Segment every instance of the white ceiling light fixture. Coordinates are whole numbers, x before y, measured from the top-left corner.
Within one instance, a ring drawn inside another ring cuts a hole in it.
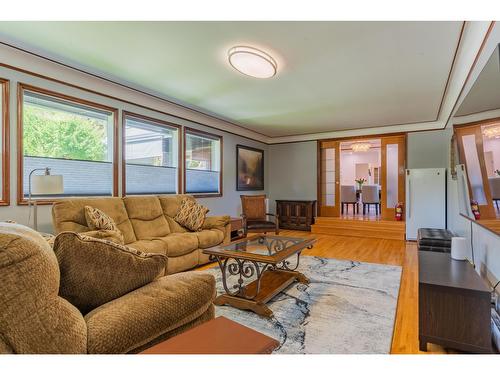
[[[267,53],[254,47],[244,46],[236,46],[228,50],[228,57],[229,63],[234,69],[243,74],[251,77],[264,79],[273,77],[277,72],[277,64],[274,58]]]
[[[352,144],[351,149],[355,152],[364,152],[368,151],[371,147],[370,143],[363,142],[360,142]]]

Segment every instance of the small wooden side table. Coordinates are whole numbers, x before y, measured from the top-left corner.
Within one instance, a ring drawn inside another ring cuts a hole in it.
[[[237,240],[245,237],[242,218],[233,217],[232,216],[230,220],[231,228],[231,241]]]
[[[221,316],[207,322],[147,349],[139,354],[269,354],[280,345],[278,341],[261,333]]]

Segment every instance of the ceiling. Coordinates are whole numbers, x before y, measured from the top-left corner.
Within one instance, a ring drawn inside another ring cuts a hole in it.
[[[487,63],[482,70],[474,84],[455,114],[455,116],[463,116],[493,110],[500,109],[500,72],[499,47],[497,46],[490,57]]]
[[[269,137],[273,137],[436,121],[461,33],[462,22],[283,22],[0,22],[0,40],[35,53],[159,96],[229,121]],[[238,73],[228,65],[226,55],[230,47],[243,44],[257,47],[269,52],[278,62],[278,74],[273,78],[264,80],[251,78]]]

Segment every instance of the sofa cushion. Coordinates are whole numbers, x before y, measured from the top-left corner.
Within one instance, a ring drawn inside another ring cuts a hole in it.
[[[163,214],[163,211],[158,197],[154,196],[132,196],[123,198],[128,215],[133,227],[136,236],[138,240],[150,239],[154,237],[160,237],[165,236],[171,232],[167,221]]]
[[[40,234],[27,227],[16,224],[0,223],[0,336],[8,350],[17,353],[35,354],[40,353],[86,353],[87,337],[87,330],[85,322],[80,312],[67,301],[58,295],[60,277],[57,259],[49,244],[44,240]]]
[[[204,222],[202,226],[202,229],[208,229],[219,228],[224,227],[229,224],[231,220],[229,215],[224,215],[222,216],[212,216],[206,217]]]
[[[124,296],[99,307],[85,316],[88,328],[88,353],[127,353],[167,333],[185,325],[201,316],[211,308],[215,293],[215,281],[213,276],[196,272],[187,272],[160,278],[149,284]]]
[[[124,204],[121,198],[113,197],[107,197],[103,198],[76,198],[60,200],[55,202],[52,209],[53,222],[56,234],[64,231],[83,232],[91,231],[86,222],[84,207],[89,206],[97,208],[101,210],[106,214],[113,219],[117,226],[124,236],[124,240],[125,244],[136,241],[136,238]]]
[[[166,274],[172,274],[192,269],[199,265],[199,253],[200,249],[194,251],[180,256],[174,257],[169,257],[169,262],[168,262]]]
[[[173,233],[167,236],[157,238],[155,239],[160,240],[167,245],[167,256],[171,257],[175,257],[183,255],[191,252],[199,248],[199,244],[198,237],[196,233],[189,232],[185,233]]]
[[[200,204],[193,200],[187,198],[182,201],[181,206],[174,218],[179,224],[187,228],[192,231],[196,231],[201,230],[205,217],[209,210],[209,209]]]
[[[155,254],[143,253],[135,249],[108,241],[94,238],[71,232],[63,232],[58,235],[54,244],[54,250],[59,264],[61,275],[59,294],[78,308],[83,314],[97,307],[121,296],[150,282],[164,272],[168,258],[161,254]]]
[[[140,251],[148,253],[157,253],[167,255],[167,244],[159,239],[153,239],[149,240],[140,240],[127,245]]]
[[[205,229],[200,232],[196,232],[199,242],[199,247],[203,249],[209,248],[218,245],[222,243],[224,239],[224,231],[220,229]]]

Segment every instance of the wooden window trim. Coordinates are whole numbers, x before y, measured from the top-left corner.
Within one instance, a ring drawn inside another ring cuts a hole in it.
[[[24,91],[29,91],[34,92],[83,105],[111,112],[113,115],[113,179],[113,192],[112,196],[118,196],[118,157],[119,153],[118,146],[118,109],[83,99],[42,88],[19,82],[18,84],[17,97],[17,162],[18,166],[17,171],[17,205],[28,205],[28,200],[24,198],[23,185],[23,104]],[[49,205],[58,200],[67,198],[57,198],[55,199],[41,199],[37,200],[37,205]]]
[[[2,159],[2,179],[3,183],[2,190],[2,194],[0,197],[0,206],[10,206],[10,113],[9,109],[10,99],[10,81],[6,79],[0,78],[0,84],[2,87],[2,103],[1,124],[0,129],[2,140],[2,147],[0,151],[3,156]]]
[[[122,196],[126,196],[126,135],[125,131],[127,118],[134,118],[147,121],[164,127],[177,129],[178,133],[178,149],[177,162],[178,166],[177,191],[175,194],[179,194],[182,190],[181,188],[182,170],[185,168],[181,165],[183,160],[182,155],[182,126],[163,120],[128,111],[122,111],[122,184]],[[150,194],[155,196],[155,192]],[[156,193],[157,194],[166,194],[164,193]]]
[[[184,127],[183,134],[182,164],[183,164],[182,171],[183,169],[183,193],[191,195],[198,198],[221,197],[223,196],[223,136],[188,127]],[[186,161],[186,135],[189,134],[204,136],[220,141],[220,162],[219,185],[219,193],[186,193],[186,169],[185,165]]]

